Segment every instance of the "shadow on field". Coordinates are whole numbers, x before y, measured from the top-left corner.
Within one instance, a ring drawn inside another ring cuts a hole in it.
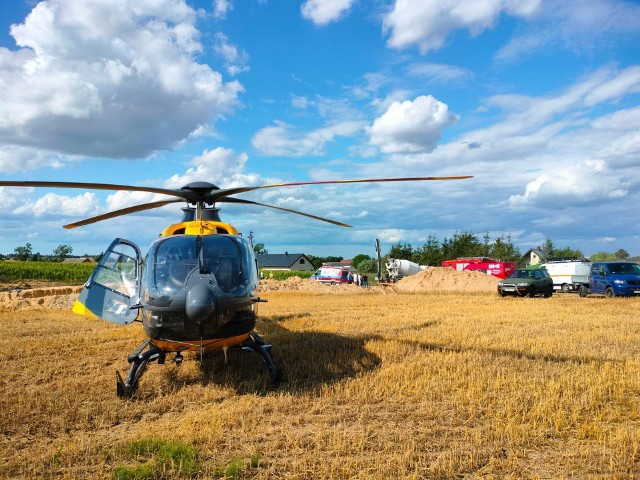
[[[618,362],[621,360],[610,358],[605,358],[585,355],[577,356],[562,355],[556,354],[533,353],[510,349],[500,348],[449,346],[440,344],[420,342],[409,342],[417,348],[429,351],[463,353],[472,352],[477,353],[488,354],[497,357],[508,357],[516,359],[524,359],[534,361],[542,361],[554,363],[571,363],[582,364],[593,363]]]
[[[270,354],[282,372],[282,381],[275,385],[270,381],[266,367],[258,354],[236,348],[227,350],[226,357],[223,351],[214,351],[206,353],[201,363],[195,355],[185,356],[184,364],[178,367],[169,361],[163,366],[150,365],[150,368],[164,368],[160,395],[178,391],[191,385],[216,386],[233,389],[239,394],[256,394],[263,395],[273,391],[296,392],[310,391],[331,383],[374,369],[380,364],[380,358],[365,349],[366,338],[353,338],[331,333],[311,331],[295,332],[282,327],[280,323],[291,317],[285,316],[261,317],[258,331],[271,346]],[[154,393],[138,391],[133,397],[146,400],[158,394],[158,389]],[[145,376],[140,382],[145,382]]]
[[[283,371],[284,378],[279,390],[294,392],[311,390],[327,384],[360,374],[375,369],[381,362],[380,358],[365,348],[365,344],[370,338],[357,338],[331,333],[308,330],[301,332],[295,332],[282,327],[279,323],[286,319],[283,315],[263,319],[261,331],[273,346],[274,359]]]

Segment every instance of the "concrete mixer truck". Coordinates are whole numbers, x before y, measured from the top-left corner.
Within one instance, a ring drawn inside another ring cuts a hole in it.
[[[426,267],[410,261],[402,259],[396,259],[390,258],[386,264],[386,268],[390,282],[395,282],[406,276],[415,274],[425,269]]]

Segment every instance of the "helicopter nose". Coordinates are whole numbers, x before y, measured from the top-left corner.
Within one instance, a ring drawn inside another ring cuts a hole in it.
[[[209,281],[204,282],[198,282],[190,286],[187,292],[186,299],[186,314],[189,319],[197,323],[198,323],[207,318],[215,311],[215,296],[213,292],[209,287]]]

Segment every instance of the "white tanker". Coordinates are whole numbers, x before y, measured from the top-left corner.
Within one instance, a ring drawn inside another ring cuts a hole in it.
[[[386,269],[388,273],[389,278],[393,283],[404,277],[415,274],[427,268],[426,266],[422,266],[408,260],[400,259],[394,259],[390,258],[386,265]]]

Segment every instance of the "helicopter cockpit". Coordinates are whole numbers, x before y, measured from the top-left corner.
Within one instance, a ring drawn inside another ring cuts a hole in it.
[[[237,297],[250,296],[255,292],[258,283],[257,270],[250,243],[242,237],[234,235],[211,235],[207,236],[177,235],[162,238],[153,243],[146,258],[143,285],[143,298],[152,299],[160,297],[177,297],[184,291],[188,278],[193,275],[212,275],[215,279],[217,297],[233,296]]]

